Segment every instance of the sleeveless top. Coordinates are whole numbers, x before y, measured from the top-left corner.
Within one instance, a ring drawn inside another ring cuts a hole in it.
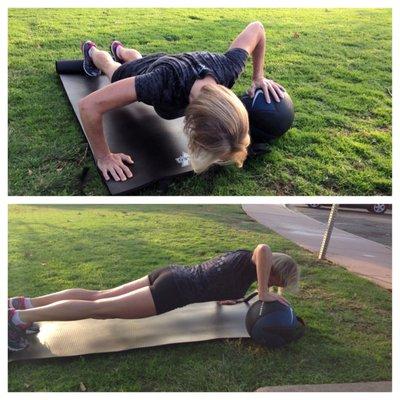
[[[252,260],[253,252],[248,250],[239,250],[229,252],[197,265],[190,267],[173,267],[173,274],[181,300],[186,304],[211,301],[238,299],[244,297],[251,284],[257,280],[256,266]]]

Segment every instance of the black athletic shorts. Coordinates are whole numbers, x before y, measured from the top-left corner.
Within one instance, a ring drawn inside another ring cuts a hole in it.
[[[169,266],[154,271],[148,275],[152,297],[156,307],[157,315],[162,314],[177,308],[185,306],[187,303],[182,301],[179,292],[177,285],[174,278],[174,270],[177,266]]]

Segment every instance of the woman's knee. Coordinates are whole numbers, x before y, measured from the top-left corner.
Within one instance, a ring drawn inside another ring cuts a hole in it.
[[[95,290],[91,291],[90,296],[91,296],[91,300],[94,301],[100,300],[106,297],[109,293],[109,289],[105,289],[103,290]]]

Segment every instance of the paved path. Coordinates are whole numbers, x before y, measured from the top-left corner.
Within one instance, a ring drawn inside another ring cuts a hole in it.
[[[301,385],[276,386],[266,387],[260,388],[255,391],[260,392],[392,392],[392,381],[383,381],[381,382],[362,382],[354,383],[332,384]]]
[[[391,249],[386,246],[341,230],[336,228],[333,231],[326,258],[335,263],[345,267],[350,271],[366,278],[374,282],[383,287],[391,290],[392,286],[392,258]],[[289,209],[283,205],[243,205],[244,211],[253,219],[279,234],[311,252],[318,253],[326,225],[301,213]]]
[[[374,214],[362,209],[353,209],[340,207],[335,220],[335,227],[342,230],[387,246],[392,248],[392,216],[390,212],[383,214]],[[330,207],[323,207],[315,209],[311,208],[306,205],[296,205],[288,204],[287,207],[292,210],[306,215],[322,223],[327,223],[330,211]]]

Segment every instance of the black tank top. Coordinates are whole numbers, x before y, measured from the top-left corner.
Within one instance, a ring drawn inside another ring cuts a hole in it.
[[[245,250],[236,250],[225,254],[191,267],[182,267],[174,269],[174,276],[179,292],[181,298],[186,304],[201,302],[234,299],[238,299],[244,297],[251,284],[257,280],[256,267],[252,260],[253,251]]]

